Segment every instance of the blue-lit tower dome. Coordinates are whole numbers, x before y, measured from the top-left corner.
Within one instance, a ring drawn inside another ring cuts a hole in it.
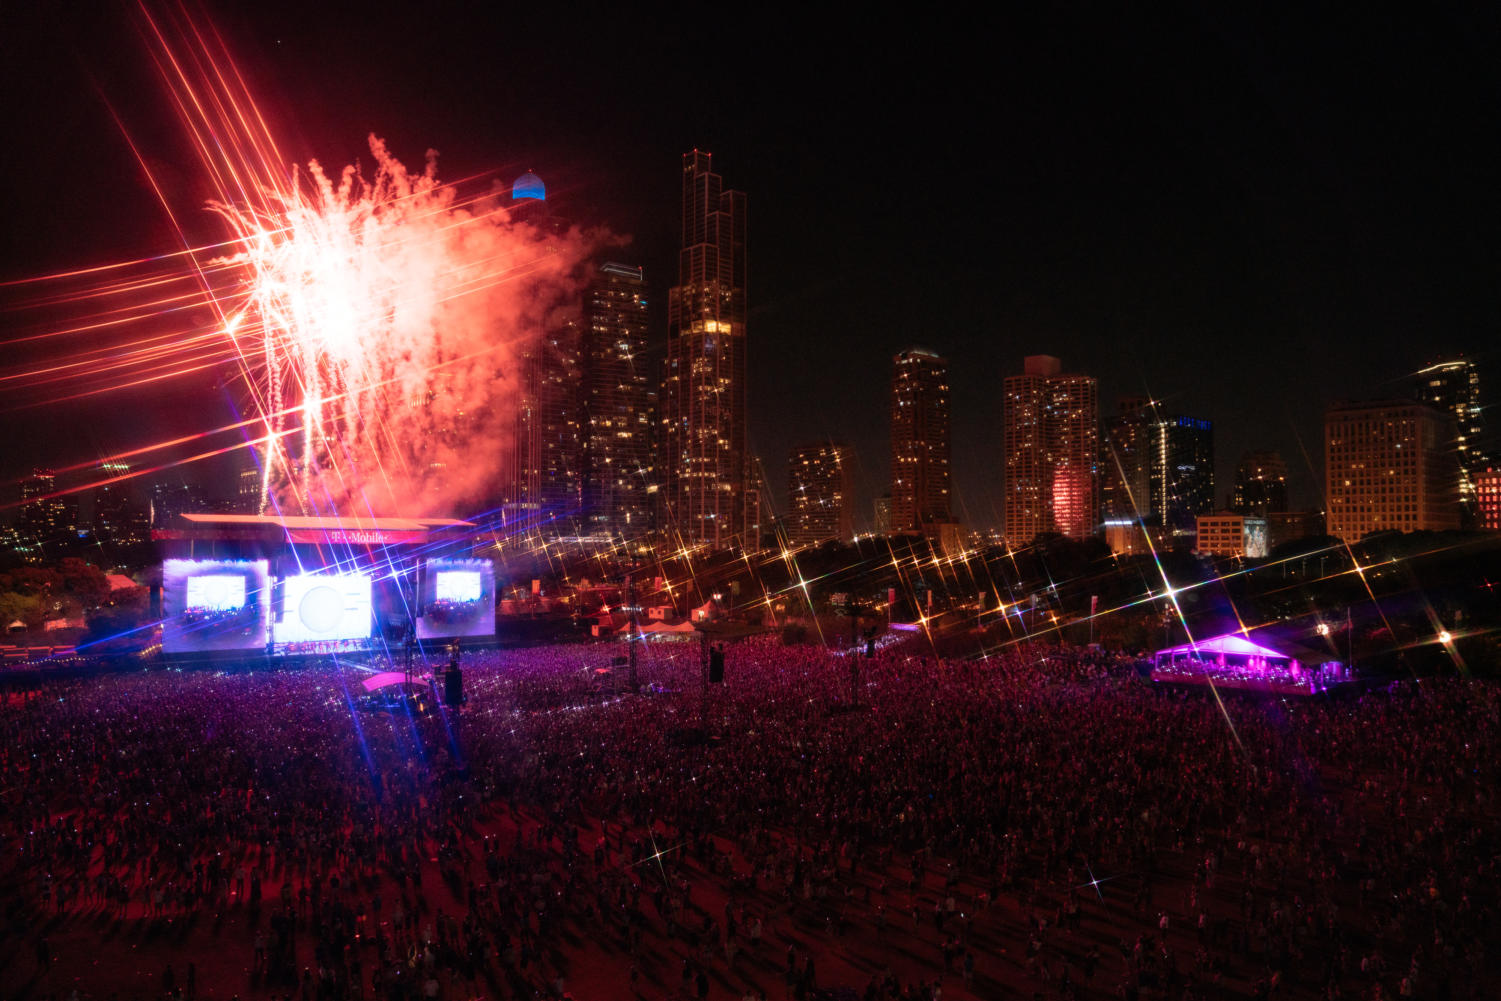
[[[512,188],[512,197],[514,201],[529,200],[546,201],[546,191],[544,183],[537,175],[529,171],[516,179]]]

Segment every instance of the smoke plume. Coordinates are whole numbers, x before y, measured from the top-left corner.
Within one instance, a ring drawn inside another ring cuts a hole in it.
[[[221,298],[271,447],[264,450],[268,503],[289,512],[346,514],[455,514],[496,496],[514,422],[524,355],[579,299],[584,265],[609,234],[550,225],[488,197],[466,201],[437,177],[436,154],[429,150],[424,171],[411,173],[372,135],[373,178],[366,179],[357,165],[346,166],[335,183],[315,160],[279,190],[262,191],[254,207],[218,200],[212,207],[230,225],[238,250],[220,261],[242,278],[237,293]]]

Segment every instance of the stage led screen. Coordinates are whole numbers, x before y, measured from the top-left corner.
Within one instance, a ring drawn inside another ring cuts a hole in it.
[[[369,637],[372,627],[371,579],[363,574],[309,574],[285,578],[281,583],[279,614],[272,628],[274,643],[279,644],[364,639]]]
[[[436,600],[443,602],[468,602],[480,600],[483,590],[481,575],[476,571],[437,571],[435,588]]]
[[[187,579],[186,608],[229,612],[244,607],[246,599],[245,577],[238,575],[194,575]]]
[[[419,639],[426,639],[464,636],[488,636],[494,634],[495,587],[493,565],[487,560],[461,559],[428,560],[423,566],[416,634]]]
[[[269,614],[268,561],[225,561],[170,559],[163,563],[163,617],[162,650],[170,654],[263,649],[267,643]]]

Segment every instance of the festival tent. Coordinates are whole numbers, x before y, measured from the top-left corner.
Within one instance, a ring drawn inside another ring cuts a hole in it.
[[[1255,690],[1311,694],[1351,680],[1349,669],[1332,656],[1315,652],[1271,637],[1261,636],[1256,641],[1237,631],[1160,650],[1154,656],[1153,680],[1171,683],[1210,684]]]
[[[693,625],[687,622],[670,625],[659,621],[649,623],[639,626],[639,631],[645,635],[674,634],[689,634],[695,632]]]
[[[1291,644],[1270,640],[1265,643],[1256,642],[1239,633],[1228,633],[1222,635],[1157,651],[1155,657],[1157,663],[1187,658],[1209,659],[1256,658],[1289,666],[1294,662],[1311,666],[1322,664],[1328,659]]]

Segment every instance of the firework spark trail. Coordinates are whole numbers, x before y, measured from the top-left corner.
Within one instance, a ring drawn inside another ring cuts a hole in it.
[[[494,442],[503,408],[490,405],[493,390],[529,336],[541,331],[549,308],[569,289],[590,241],[576,231],[561,237],[514,220],[502,209],[456,202],[454,187],[438,183],[434,152],[421,173],[413,176],[373,135],[369,141],[377,172],[369,181],[352,165],[334,182],[315,160],[282,184],[273,176],[258,184],[244,180],[247,171],[274,156],[274,143],[261,142],[214,173],[234,181],[229,195],[254,190],[257,198],[217,200],[213,206],[234,233],[239,250],[208,263],[243,265],[246,281],[220,308],[236,321],[225,330],[236,343],[259,340],[259,353],[243,346],[244,357],[262,362],[255,379],[267,414],[284,413],[283,398],[300,398],[300,455],[274,444],[263,463],[267,476],[294,486],[280,502],[308,510],[324,498],[335,509],[355,503],[372,510],[387,507],[399,496],[408,507],[473,496],[499,456],[476,456],[466,442]],[[207,119],[209,103],[196,98],[186,77],[179,75],[180,107]],[[231,94],[213,106],[230,109],[239,125],[263,120],[241,110],[248,103]],[[290,428],[268,416],[267,438],[284,444]],[[194,135],[218,135],[213,121],[201,121]],[[181,61],[167,60],[181,74]]]
[[[272,503],[286,509],[445,514],[491,490],[507,435],[521,359],[579,288],[583,262],[610,234],[538,227],[502,207],[492,190],[462,198],[455,185],[439,182],[432,150],[420,172],[409,172],[373,134],[368,141],[375,171],[368,178],[357,164],[327,174],[315,159],[299,169],[282,152],[267,118],[217,32],[180,8],[154,11],[140,4],[142,36],[213,195],[206,203],[176,204],[119,116],[110,109],[181,243],[173,252],[3,282],[23,295],[11,308],[46,313],[68,310],[65,321],[19,329],[6,343],[46,350],[0,370],[10,410],[29,409],[217,372],[239,374],[253,420],[242,424],[243,447],[259,446]],[[196,215],[226,225],[229,237],[194,243],[187,222]]]

